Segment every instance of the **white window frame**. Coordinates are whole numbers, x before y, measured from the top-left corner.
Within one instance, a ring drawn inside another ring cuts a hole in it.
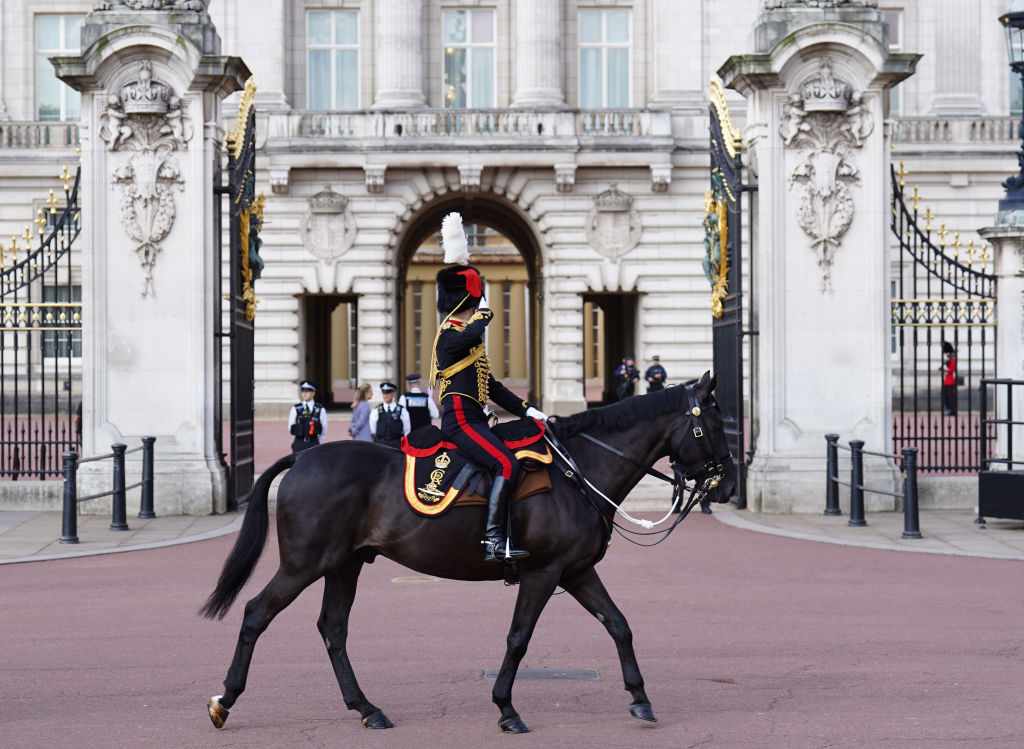
[[[359,53],[361,33],[359,11],[351,8],[329,8],[307,7],[305,16],[306,70],[306,99],[308,108],[312,108],[311,99],[311,69],[310,52],[315,51],[330,51],[330,60],[329,111],[338,111],[337,92],[337,68],[336,51],[356,51],[356,65],[355,78],[356,84],[354,109],[358,109],[361,101],[361,77]],[[310,40],[310,29],[311,15],[318,12],[330,14],[331,43],[325,44],[313,44]],[[335,37],[336,26],[335,15],[339,13],[347,13],[355,15],[356,39],[355,44],[341,44],[336,42]]]
[[[497,87],[497,16],[496,9],[487,7],[444,7],[441,14],[441,89],[441,99],[444,108],[449,109],[491,109],[496,107]],[[444,80],[445,60],[448,48],[466,49],[466,106],[462,108],[454,107],[448,103],[446,85]],[[488,106],[473,106],[473,86],[472,77],[469,73],[472,69],[473,49],[491,49],[492,55],[491,90],[494,98]],[[459,44],[449,44],[444,41],[444,17],[447,12],[465,12],[467,17],[466,42]],[[490,43],[475,43],[471,41],[473,35],[472,20],[474,11],[485,11],[490,14],[492,31]]]
[[[601,53],[601,108],[608,108],[608,59],[607,50],[612,49],[626,49],[629,66],[627,72],[627,100],[624,107],[631,107],[633,99],[633,51],[632,47],[633,33],[633,9],[628,7],[614,7],[580,7],[577,13],[592,12],[599,12],[601,19],[601,41],[597,43],[579,41],[577,62],[578,66],[578,97],[582,103],[583,83],[583,49],[599,49]],[[607,41],[608,10],[628,10],[629,25],[626,43]],[[577,25],[577,38],[579,38],[579,29],[581,25],[578,20]]]
[[[74,46],[69,46],[69,42],[66,38],[66,21],[70,18],[81,18],[84,22],[85,14],[81,13],[44,13],[33,13],[33,36],[34,44],[33,73],[37,75],[39,58],[74,55],[80,53],[80,40],[76,40]],[[43,16],[56,18],[60,18],[59,31],[59,46],[55,48],[44,48],[40,46],[38,19]],[[56,121],[46,117],[45,121],[64,122],[70,122],[68,109],[69,97],[74,96],[79,97],[79,103],[81,94],[60,80],[60,112]],[[40,112],[39,89],[39,81],[35,80],[33,92],[35,118],[43,122],[45,120]],[[81,109],[79,104],[79,114]]]

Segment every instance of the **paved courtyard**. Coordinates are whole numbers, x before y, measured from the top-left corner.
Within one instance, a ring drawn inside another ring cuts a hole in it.
[[[600,570],[612,595],[630,619],[641,665],[659,722],[651,726],[630,718],[613,646],[604,629],[565,594],[551,599],[522,667],[541,670],[596,669],[599,680],[520,680],[514,692],[515,704],[533,733],[518,737],[500,735],[484,671],[499,664],[515,592],[500,585],[424,579],[382,558],[365,569],[353,615],[349,652],[364,690],[397,724],[390,731],[370,732],[344,706],[317,632],[320,586],[316,584],[280,615],[258,644],[248,685],[223,730],[215,731],[205,714],[205,699],[220,691],[241,619],[241,602],[220,623],[200,619],[195,613],[212,586],[235,536],[129,553],[7,565],[0,568],[3,678],[0,682],[0,734],[10,747],[459,747],[484,745],[622,747],[1018,747],[1024,744],[1024,717],[1019,708],[1024,676],[1020,561],[897,552],[818,543],[745,530],[722,522],[729,511],[689,518],[667,543],[640,550],[616,537]],[[273,537],[242,599],[250,597],[272,574],[276,552]]]

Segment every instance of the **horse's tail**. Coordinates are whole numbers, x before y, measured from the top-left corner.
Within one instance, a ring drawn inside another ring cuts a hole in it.
[[[241,501],[248,501],[248,506],[239,535],[233,548],[225,562],[216,587],[200,611],[206,618],[223,618],[252,574],[266,542],[269,523],[268,501],[269,487],[276,476],[293,466],[297,453],[292,453],[280,459],[261,475],[250,492]]]

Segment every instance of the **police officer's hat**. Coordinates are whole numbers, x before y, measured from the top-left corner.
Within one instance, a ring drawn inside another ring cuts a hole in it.
[[[316,392],[317,388],[313,382],[308,380],[305,380],[300,383],[300,390],[308,390]]]
[[[623,357],[623,361],[629,360],[630,359],[634,359],[635,361],[635,358],[633,354],[629,353],[630,354],[625,354]]]
[[[653,355],[652,357],[652,361],[660,361],[660,357],[657,355]]]
[[[407,383],[411,384],[412,383],[417,382],[421,380],[421,376],[418,372],[414,372],[409,374],[405,378]]]
[[[382,382],[380,385],[381,392],[397,392],[397,387],[393,383],[389,382]]]

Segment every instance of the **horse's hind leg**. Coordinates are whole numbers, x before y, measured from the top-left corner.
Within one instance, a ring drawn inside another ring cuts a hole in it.
[[[370,728],[390,728],[394,725],[381,710],[366,699],[358,684],[347,653],[347,642],[349,614],[354,600],[358,578],[363,562],[354,560],[347,563],[340,571],[326,575],[322,609],[317,625],[322,637],[347,707],[360,713],[363,725]]]
[[[511,700],[512,686],[519,666],[525,654],[540,614],[553,593],[558,581],[558,573],[539,571],[523,574],[511,626],[507,638],[506,652],[492,691],[492,700],[502,712],[498,727],[505,733],[524,733],[530,731],[513,707]]]
[[[244,689],[256,641],[277,614],[291,603],[309,585],[317,578],[308,574],[300,576],[279,569],[271,580],[258,595],[246,604],[235,653],[224,682],[224,694],[210,699],[209,707],[210,715],[217,729],[222,727],[230,709]]]
[[[650,702],[644,690],[644,682],[639,669],[632,643],[632,634],[626,619],[613,603],[594,568],[591,568],[565,585],[565,589],[588,611],[603,623],[616,644],[624,679],[625,689],[631,693],[633,701],[629,708],[634,717],[652,722],[656,721]]]

